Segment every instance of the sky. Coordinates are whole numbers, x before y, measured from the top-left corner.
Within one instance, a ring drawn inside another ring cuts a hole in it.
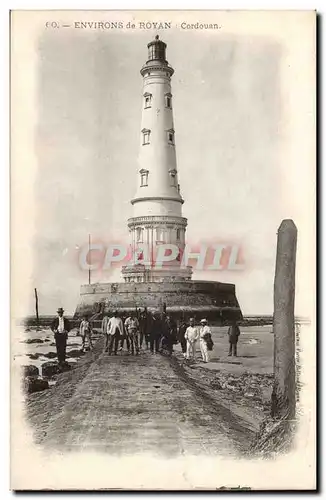
[[[299,220],[302,208],[293,188],[283,180],[287,166],[284,145],[287,140],[287,111],[281,84],[281,71],[284,66],[284,47],[274,36],[221,33],[210,36],[205,32],[172,30],[158,33],[167,44],[167,59],[175,70],[172,80],[176,152],[181,192],[184,199],[183,215],[188,218],[187,239],[190,243],[215,242],[237,243],[242,247],[244,267],[241,271],[227,271],[195,272],[193,279],[205,279],[235,283],[239,303],[244,314],[272,314],[277,230],[283,218],[293,217]],[[156,31],[68,31],[57,36],[53,31],[45,31],[37,37],[37,122],[33,137],[38,170],[33,185],[36,208],[35,231],[33,235],[33,274],[30,284],[30,312],[33,312],[33,287],[38,289],[40,314],[52,314],[59,305],[72,315],[78,302],[80,285],[87,282],[87,272],[81,270],[78,264],[79,251],[91,233],[93,241],[128,242],[127,218],[132,216],[131,200],[138,180],[138,154],[142,99],[142,78],[139,71],[147,58],[147,43],[154,38]],[[119,269],[101,274],[93,273],[93,281],[121,281]]]

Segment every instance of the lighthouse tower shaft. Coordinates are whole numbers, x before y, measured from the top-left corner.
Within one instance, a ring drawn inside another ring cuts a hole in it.
[[[188,220],[182,216],[182,207],[183,201],[180,191],[176,159],[175,133],[173,119],[173,98],[171,86],[171,78],[174,71],[166,59],[166,44],[156,36],[155,40],[148,44],[148,59],[140,71],[143,78],[142,113],[136,194],[131,201],[133,208],[133,217],[128,220],[128,225],[131,237],[132,259],[128,266],[124,266],[122,271],[123,277],[127,282],[134,281],[138,282],[151,281],[175,281],[191,279],[192,272],[190,267],[181,267],[182,255],[185,244],[185,233]],[[159,248],[162,244],[171,245],[171,250],[166,247]]]

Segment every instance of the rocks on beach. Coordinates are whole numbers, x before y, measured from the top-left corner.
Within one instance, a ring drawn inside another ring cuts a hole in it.
[[[44,340],[42,339],[36,338],[32,338],[34,339],[27,339],[21,342],[24,343],[29,344],[44,343]]]
[[[209,371],[203,366],[183,364],[184,368],[189,376],[207,388],[220,393],[220,397],[236,401],[242,405],[247,403],[250,407],[254,407],[265,412],[269,411],[272,388],[274,378],[273,374],[264,374],[245,372],[241,374],[230,373],[220,370]]]
[[[209,385],[213,390],[226,390],[243,397],[256,400],[262,404],[265,404],[265,395],[271,391],[273,380],[273,375],[263,374],[255,374],[245,373],[239,376],[224,373],[220,373],[214,376]]]
[[[28,357],[32,360],[36,360],[41,356],[42,356],[41,354],[37,353],[33,353],[31,354],[27,354]]]
[[[66,361],[67,363],[70,367],[71,368],[75,368],[77,365],[77,361],[76,359],[72,359],[68,358],[70,359]]]
[[[47,362],[42,364],[42,376],[48,379],[50,379],[63,372],[69,371],[74,368],[77,364],[75,360],[68,362],[66,361],[63,365],[59,366],[60,365],[55,362]]]
[[[80,345],[75,338],[67,342],[67,358],[70,360],[60,367],[57,360],[57,354],[56,350],[45,352],[38,352],[36,348],[34,352],[27,352],[26,355],[30,360],[37,360],[42,363],[40,367],[33,365],[24,365],[22,368],[22,380],[24,391],[29,394],[49,389],[50,386],[56,383],[57,375],[75,368],[77,364],[77,359],[83,356],[84,352],[80,349],[79,350]],[[52,337],[48,336],[44,338],[26,338],[20,342],[27,344],[35,345],[35,348],[39,345],[42,351],[43,351],[46,346],[53,347],[57,346]],[[25,331],[31,331],[29,329]]]
[[[23,369],[23,384],[25,392],[32,393],[42,391],[49,388],[48,382],[39,377],[39,370],[36,366],[32,365],[26,365],[22,367]]]
[[[44,380],[44,379],[31,376],[29,376],[24,378],[24,388],[27,393],[31,393],[38,392],[45,390],[49,388],[49,384],[48,381]]]
[[[57,358],[57,353],[52,351],[51,351],[47,353],[43,353],[42,356],[49,359],[53,359]]]
[[[59,365],[55,362],[52,362],[51,361],[43,363],[41,368],[42,370],[42,376],[45,377],[50,378],[59,373],[60,371]]]
[[[24,366],[23,367],[23,376],[26,377],[38,377],[39,375],[39,370],[36,366],[32,365],[26,365]]]
[[[82,356],[83,356],[84,352],[80,349],[79,350],[75,349],[74,349],[67,351],[67,355],[69,355],[69,357],[76,358]]]

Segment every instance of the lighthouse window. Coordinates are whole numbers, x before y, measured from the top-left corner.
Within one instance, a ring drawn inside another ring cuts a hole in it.
[[[143,145],[146,145],[150,143],[150,130],[146,129],[144,129],[142,130],[143,138]]]
[[[174,145],[174,130],[168,130],[167,133],[168,143]]]
[[[153,45],[152,44],[149,48],[148,54],[149,56],[149,60],[155,59],[155,46]]]
[[[156,242],[163,242],[164,238],[163,237],[163,230],[160,228],[156,228]]]
[[[180,238],[180,229],[177,229],[176,234],[176,238],[179,242]]]
[[[137,242],[142,242],[143,240],[143,229],[139,227],[136,230],[136,238]]]
[[[141,187],[149,186],[148,185],[148,175],[149,171],[144,169],[142,169],[141,171],[140,169],[141,183]]]
[[[145,109],[151,107],[152,95],[153,94],[147,93],[144,94],[145,104]]]
[[[170,177],[170,185],[173,187],[177,187],[177,179],[176,174],[177,176],[177,171],[175,170],[171,170],[169,171]]]
[[[172,95],[170,94],[166,94],[165,97],[165,104],[166,108],[167,108],[171,109],[172,107]]]

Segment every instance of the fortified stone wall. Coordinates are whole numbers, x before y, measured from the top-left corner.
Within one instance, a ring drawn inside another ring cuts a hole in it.
[[[158,283],[99,283],[91,285],[82,285],[79,303],[74,316],[79,317],[86,313],[91,314],[109,312],[117,308],[121,311],[128,311],[146,307],[155,310],[160,310],[165,302],[168,313],[179,316],[181,312],[192,314],[201,314],[213,319],[224,318],[222,319],[243,318],[235,293],[235,286],[231,284],[205,281],[192,281],[190,282]]]

